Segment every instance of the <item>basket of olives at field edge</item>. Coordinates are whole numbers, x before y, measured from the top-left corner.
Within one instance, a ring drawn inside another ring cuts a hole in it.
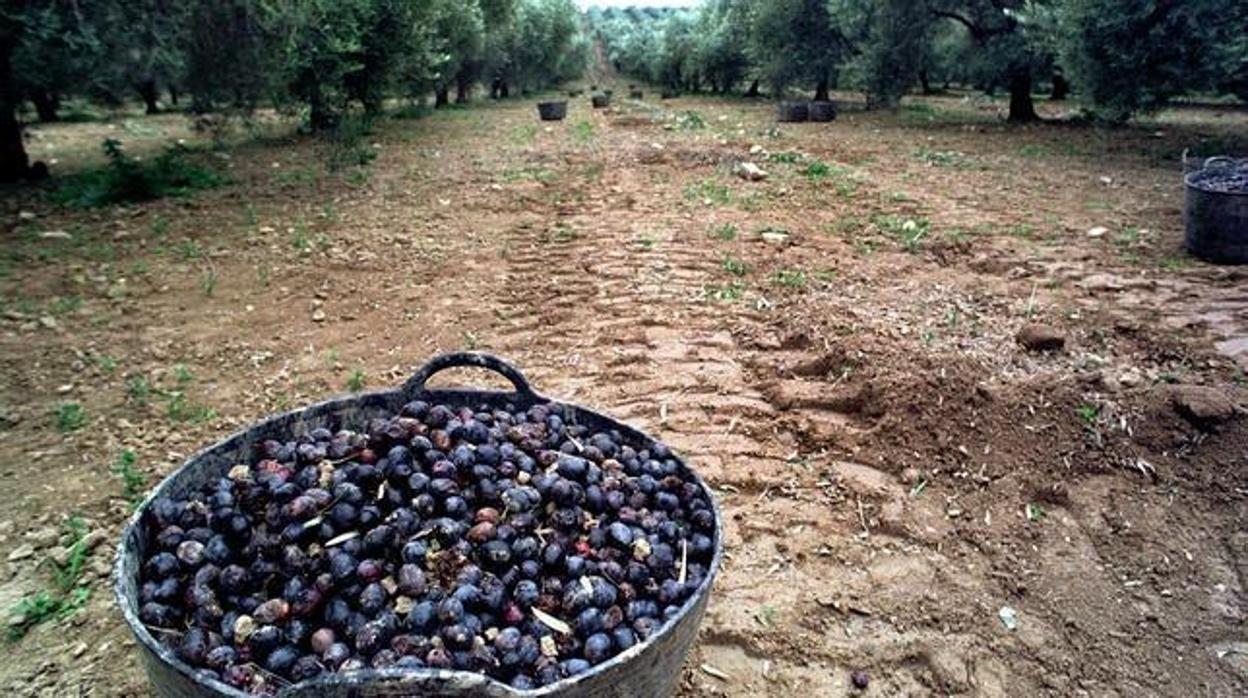
[[[196,454],[152,492],[124,531],[115,574],[117,600],[138,644],[153,690],[161,697],[277,695],[316,696],[648,697],[671,695],[701,621],[721,556],[723,524],[709,489],[672,450],[645,434],[591,410],[539,396],[515,367],[486,353],[460,353],[435,357],[399,389],[344,397],[266,419]],[[512,382],[514,392],[426,388],[426,380],[443,369],[466,366],[493,370]]]

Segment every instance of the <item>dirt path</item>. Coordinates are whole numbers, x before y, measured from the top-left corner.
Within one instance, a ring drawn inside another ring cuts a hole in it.
[[[320,175],[313,145],[244,149],[233,156],[235,186],[187,200],[94,215],[45,211],[13,235],[75,224],[118,248],[109,260],[75,247],[63,257],[11,273],[5,288],[40,303],[34,313],[10,307],[0,341],[8,429],[0,433],[4,489],[27,495],[0,503],[0,554],[30,543],[35,554],[8,562],[0,581],[3,605],[47,583],[37,539],[72,511],[113,540],[127,508],[108,466],[123,445],[137,449],[145,472],[160,477],[191,450],[261,415],[339,392],[355,367],[374,385],[393,384],[431,354],[462,347],[494,351],[522,365],[541,392],[595,407],[657,434],[683,452],[718,490],[728,523],[726,563],[680,692],[682,696],[839,695],[850,694],[850,672],[867,672],[870,695],[1237,695],[1248,689],[1244,633],[1246,396],[1235,374],[1246,322],[1243,276],[1176,257],[1178,229],[1163,151],[1178,142],[1132,132],[1125,148],[1088,131],[1008,131],[968,110],[962,127],[934,129],[914,116],[845,114],[834,126],[773,129],[762,106],[691,99],[594,111],[578,101],[564,124],[534,127],[529,104],[510,103],[387,125],[375,136],[380,157],[365,178]],[[18,695],[145,695],[137,660],[105,589],[107,544],[93,554],[85,579],[95,594],[78,615],[34,628],[0,668],[0,683]],[[141,406],[130,388],[136,375],[177,387],[220,414],[201,423],[171,420],[161,396]],[[1211,388],[1242,411],[1198,428],[1176,413],[1172,382]],[[1030,354],[1013,337],[1026,322],[1048,322],[1067,339],[1063,353]],[[70,398],[81,402],[92,419],[84,430],[60,435],[47,415]],[[750,184],[731,174],[743,158],[761,163],[771,176]],[[49,303],[73,294],[81,307],[52,316]],[[184,238],[203,245],[201,256],[177,254]],[[213,260],[215,290],[203,288],[205,260]],[[1085,235],[1093,223],[1111,227],[1106,240]],[[195,378],[181,385],[174,364],[184,364]]]

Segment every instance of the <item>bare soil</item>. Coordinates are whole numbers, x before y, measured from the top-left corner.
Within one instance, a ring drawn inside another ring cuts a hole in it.
[[[378,158],[366,169],[327,173],[323,146],[297,136],[240,146],[216,157],[234,184],[186,198],[84,212],[53,208],[28,189],[2,193],[4,314],[0,318],[0,607],[49,585],[50,536],[73,513],[107,535],[86,564],[87,606],[67,619],[45,622],[4,649],[0,685],[16,696],[142,696],[150,693],[106,582],[112,551],[129,506],[109,465],[129,446],[152,485],[194,451],[264,415],[341,393],[357,369],[369,386],[395,385],[434,353],[467,348],[493,351],[519,364],[542,393],[591,406],[648,430],[680,449],[717,490],[728,522],[726,562],[681,684],[680,696],[903,695],[1226,696],[1247,694],[1248,454],[1248,270],[1210,266],[1183,255],[1179,153],[1187,146],[1244,145],[1248,116],[1241,111],[1189,107],[1121,131],[1060,124],[1005,126],[994,103],[950,97],[919,101],[894,114],[845,109],[836,123],[775,126],[768,104],[696,98],[621,104],[603,112],[574,99],[566,122],[542,125],[527,100],[449,110],[420,121],[387,121],[371,136]],[[33,129],[62,167],[84,166],[107,127],[96,124]],[[1029,352],[1014,337],[1029,323],[1043,323],[1066,339],[1061,351]],[[202,138],[162,115],[135,139]],[[88,423],[69,434],[57,429],[57,407],[80,402]],[[740,161],[757,163],[769,177],[750,183],[732,174]],[[182,390],[182,416],[169,414],[170,390]],[[852,671],[867,672],[869,688],[851,689]],[[158,390],[142,399],[141,377]],[[456,382],[490,382],[466,372]]]

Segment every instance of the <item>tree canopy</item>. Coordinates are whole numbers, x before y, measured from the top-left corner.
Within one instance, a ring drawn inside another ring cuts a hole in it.
[[[832,88],[862,91],[871,106],[894,107],[909,90],[954,82],[991,92],[1007,91],[1011,121],[1036,120],[1033,93],[1051,81],[1054,98],[1063,98],[1071,85],[1087,112],[1114,122],[1160,108],[1178,94],[1220,92],[1248,98],[1248,4],[1208,0],[709,0],[697,8],[594,8],[582,15],[571,0],[213,0],[10,0],[0,15],[0,182],[28,174],[18,114],[27,103],[38,120],[55,120],[69,97],[116,105],[137,97],[151,113],[173,106],[186,94],[192,111],[248,111],[267,104],[302,113],[311,129],[332,129],[353,106],[375,114],[389,96],[434,97],[436,105],[468,100],[475,86],[485,82],[494,98],[539,89],[582,75],[597,40],[616,71],[675,90],[725,92],[764,85],[778,98],[798,89],[824,100]]]
[[[891,106],[916,85],[930,91],[937,83],[960,82],[989,92],[1008,91],[1010,120],[1036,120],[1033,91],[1053,80],[1055,97],[1061,97],[1072,82],[1086,110],[1097,116],[1116,121],[1163,106],[1170,98],[1185,93],[1214,90],[1248,96],[1248,5],[1214,0],[710,0],[699,9],[653,13],[632,9],[591,10],[589,18],[618,70],[645,80],[692,89],[699,85],[718,91],[762,82],[778,97],[796,88],[823,98],[828,87],[863,91],[870,105]]]
[[[422,97],[432,92],[443,105],[453,87],[458,101],[466,101],[477,83],[488,81],[495,96],[506,96],[512,89],[537,90],[581,75],[591,48],[581,33],[581,15],[571,0],[178,0],[10,0],[0,12],[0,181],[13,181],[29,174],[29,163],[22,145],[19,109],[29,102],[40,120],[57,120],[64,100],[75,97],[113,106],[140,98],[150,114],[175,105],[186,94],[193,112],[252,110],[266,104],[302,113],[313,130],[333,128],[354,105],[367,112],[379,112],[388,96]]]

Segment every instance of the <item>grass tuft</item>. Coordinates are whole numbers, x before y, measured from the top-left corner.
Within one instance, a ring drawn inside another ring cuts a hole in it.
[[[70,517],[65,526],[67,532],[71,538],[68,559],[64,566],[49,562],[53,567],[52,578],[53,584],[51,589],[42,589],[21,599],[9,608],[8,639],[13,642],[20,640],[33,628],[45,622],[68,618],[78,611],[89,599],[90,589],[79,585],[84,567],[90,552],[86,545],[87,530],[85,522],[77,515]]]
[[[366,374],[362,368],[357,367],[353,369],[347,381],[346,386],[347,390],[351,392],[359,392],[363,390],[366,384]]]
[[[196,191],[218,187],[228,182],[226,176],[190,161],[190,149],[180,146],[171,147],[148,163],[125,155],[120,142],[114,139],[106,139],[102,145],[109,162],[103,167],[66,177],[49,196],[54,203],[79,208],[89,208],[121,203],[139,202],[168,197],[186,196]]]
[[[86,416],[85,411],[81,404],[74,402],[67,402],[59,405],[56,411],[56,425],[58,430],[63,433],[70,433],[76,431],[81,428],[86,424]]]
[[[119,454],[110,468],[111,472],[122,481],[123,495],[130,504],[132,512],[143,501],[147,481],[146,476],[136,468],[137,460],[137,454],[132,448],[124,448]]]

